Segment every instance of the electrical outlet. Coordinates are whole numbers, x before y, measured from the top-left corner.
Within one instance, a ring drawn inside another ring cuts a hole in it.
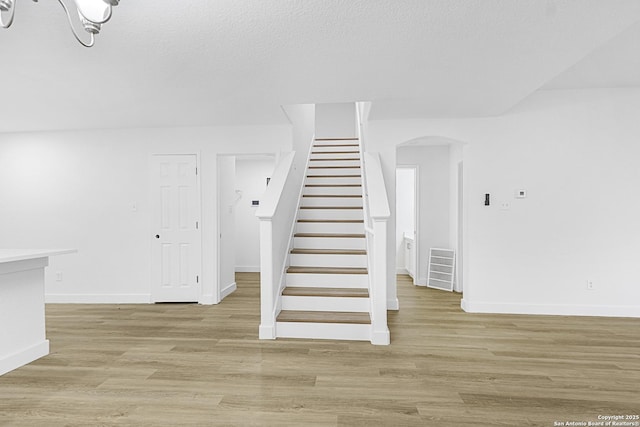
[[[594,290],[595,288],[595,284],[593,280],[589,279],[587,281],[587,290]]]
[[[63,279],[63,273],[61,272],[57,272],[56,275],[56,280],[57,282],[61,282]]]
[[[511,208],[511,203],[506,201],[502,201],[500,205],[501,210],[510,210]]]

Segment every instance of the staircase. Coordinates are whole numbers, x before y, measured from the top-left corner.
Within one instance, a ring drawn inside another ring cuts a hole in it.
[[[286,272],[286,285],[281,294],[281,310],[276,320],[276,337],[358,340],[371,341],[371,307],[364,224],[360,145],[357,138],[315,139],[310,156],[293,238],[293,247],[289,255],[289,267]]]

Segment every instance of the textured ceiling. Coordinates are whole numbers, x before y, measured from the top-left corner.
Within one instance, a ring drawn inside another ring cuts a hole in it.
[[[3,83],[0,95],[0,132],[97,128],[270,124],[287,123],[279,105],[303,103],[374,101],[371,113],[373,119],[413,117],[476,116],[502,113],[640,19],[640,3],[636,0],[364,0],[206,0],[183,2],[164,0],[122,0],[91,50],[80,47],[70,33],[62,10],[56,1],[38,2],[18,0],[15,24],[8,30],[0,30],[0,74]]]
[[[635,24],[610,41],[599,47],[567,70],[546,84],[543,88],[550,89],[605,88],[636,87],[640,87],[640,24]]]

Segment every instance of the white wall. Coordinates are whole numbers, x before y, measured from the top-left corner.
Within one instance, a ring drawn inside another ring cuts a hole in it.
[[[236,236],[236,199],[235,195],[236,181],[236,155],[218,155],[217,164],[218,190],[217,196],[218,214],[217,218],[218,226],[218,249],[219,259],[209,261],[218,263],[218,286],[219,290],[218,297],[220,301],[236,290],[235,272]]]
[[[292,126],[293,140],[293,151],[302,152],[306,155],[309,150],[310,144],[313,138],[315,130],[315,122],[316,106],[313,104],[298,104],[292,105],[283,106],[283,109]]]
[[[50,301],[122,302],[149,302],[151,244],[148,159],[151,153],[199,153],[201,162],[203,257],[203,302],[218,303],[217,262],[217,154],[224,153],[278,152],[291,150],[291,128],[287,126],[248,126],[244,127],[215,127],[31,133],[0,135],[0,246],[9,248],[48,247],[78,248],[79,254],[53,258],[47,272],[47,296]],[[63,272],[63,281],[55,282],[55,272]]]
[[[396,278],[397,274],[396,265],[396,253],[394,249],[396,240],[396,220],[395,215],[396,211],[395,207],[396,201],[395,183],[396,163],[396,144],[377,137],[376,133],[371,131],[370,125],[371,123],[368,119],[372,104],[371,102],[358,102],[356,112],[357,126],[358,134],[363,151],[372,153],[376,153],[380,155],[381,168],[383,169],[383,177],[387,192],[387,201],[390,213],[387,225],[387,234],[386,238],[388,246],[387,256],[388,255],[386,270],[387,272],[387,306],[388,310],[399,310],[399,300],[397,294],[397,289]]]
[[[235,271],[242,272],[258,272],[260,267],[260,250],[259,219],[255,216],[257,207],[252,205],[252,200],[260,200],[266,189],[266,178],[272,176],[275,164],[273,156],[250,157],[236,156],[236,180],[235,189],[241,191],[241,197],[235,205],[235,239],[236,243],[235,254]]]
[[[469,311],[640,316],[640,264],[637,259],[640,249],[640,205],[638,196],[640,145],[640,89],[625,88],[575,91],[545,91],[536,93],[516,109],[502,116],[482,119],[414,120],[369,122],[369,149],[381,151],[388,190],[394,192],[395,144],[426,135],[442,136],[469,143],[464,148],[465,182],[465,283],[464,308]],[[528,199],[514,199],[514,191],[521,188],[528,190]],[[483,206],[484,193],[492,193],[492,207]],[[586,279],[595,279],[595,290],[587,290]],[[510,210],[500,210],[500,201],[510,202]]]
[[[419,217],[419,238],[417,242],[420,256],[416,272],[418,284],[426,285],[429,248],[451,248],[450,233],[450,174],[449,145],[430,145],[424,146],[418,145],[416,146],[400,146],[397,150],[397,165],[417,165],[419,173],[418,181]],[[397,222],[401,217],[401,213],[396,212]]]
[[[357,136],[356,125],[356,116],[355,103],[336,103],[332,104],[316,104],[316,119],[315,130],[316,138],[349,138]]]

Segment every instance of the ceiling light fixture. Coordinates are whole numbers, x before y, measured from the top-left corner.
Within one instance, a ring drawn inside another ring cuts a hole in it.
[[[62,0],[58,0],[66,14],[73,34],[80,44],[86,47],[91,47],[94,45],[95,35],[99,33],[101,26],[111,18],[112,12],[112,7],[118,5],[120,0],[74,0],[80,21],[84,29],[89,35],[89,40],[85,41],[80,37],[73,24],[73,19],[69,10]],[[14,18],[16,0],[0,0],[0,26],[4,28],[8,28],[12,25]],[[32,0],[36,2],[39,0]]]

